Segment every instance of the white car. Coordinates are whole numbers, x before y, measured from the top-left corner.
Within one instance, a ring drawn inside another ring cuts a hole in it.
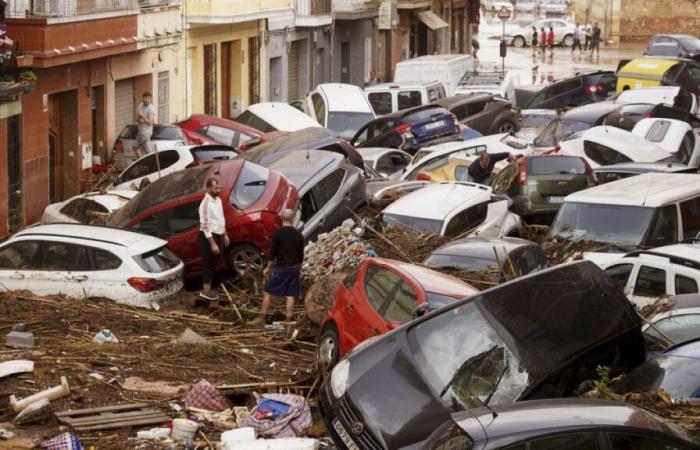
[[[700,139],[696,138],[694,131],[700,131],[700,129],[693,129],[687,122],[673,119],[653,118],[646,118],[638,122],[632,130],[632,134],[639,136],[650,142],[654,143],[675,156],[676,161],[686,165],[692,168],[696,168],[700,167]]]
[[[561,15],[566,13],[568,8],[568,3],[564,0],[542,0],[541,6],[541,10],[546,14],[557,14]]]
[[[458,86],[454,95],[468,95],[474,93],[487,93],[499,95],[504,98],[514,100],[515,98],[515,89],[522,85],[521,71],[507,70],[505,72],[497,71],[483,71],[472,71],[467,73]]]
[[[264,133],[279,131],[283,131],[292,132],[311,127],[322,127],[317,121],[298,109],[286,103],[278,102],[266,102],[251,105],[235,119],[235,121],[259,130]]]
[[[640,308],[653,303],[656,299],[672,295],[698,293],[700,281],[700,246],[691,242],[660,247],[651,250],[637,251],[627,254],[623,257],[603,265],[604,271],[616,282],[620,284],[628,298]]]
[[[147,178],[151,183],[159,178],[184,169],[192,165],[207,161],[228,160],[235,158],[238,154],[232,147],[218,144],[210,145],[182,146],[161,151],[156,154],[145,155],[132,163],[118,175],[114,177],[106,189],[113,190],[138,190],[142,182]]]
[[[366,94],[375,114],[380,116],[405,109],[423,105],[427,105],[446,97],[446,92],[443,83],[436,81],[421,82],[417,81],[411,81],[409,82],[400,82],[386,83],[369,86],[365,89]]]
[[[532,23],[526,27],[521,27],[506,33],[505,38],[507,42],[516,47],[522,47],[529,46],[532,38],[532,27],[536,27],[538,34],[538,40],[541,28],[545,28],[545,32],[549,33],[549,28],[552,27],[555,34],[555,44],[569,47],[573,46],[574,40],[574,32],[576,25],[570,22],[560,19],[543,19]]]
[[[104,223],[107,217],[117,211],[139,192],[132,190],[123,190],[122,191],[90,192],[81,194],[64,201],[48,205],[45,209],[40,220],[40,224],[67,223],[79,223],[88,224],[93,222]]]
[[[453,237],[479,236],[489,238],[500,238],[520,235],[521,221],[519,216],[509,211],[510,200],[494,195],[490,187],[474,183],[458,182],[447,182],[428,185],[402,197],[392,203],[382,211],[381,218],[384,226],[402,226],[411,228],[424,233]]]
[[[578,156],[584,158],[593,169],[607,165],[629,162],[657,162],[672,157],[671,153],[658,145],[628,131],[608,126],[597,126],[584,131],[573,134],[563,139],[551,153],[558,155]]]
[[[119,168],[124,168],[136,158],[134,148],[138,131],[138,124],[131,124],[125,126],[115,141],[112,150],[112,159],[115,165]],[[180,128],[174,125],[154,124],[151,139],[151,144],[154,149],[159,151],[184,145],[188,142],[187,138]]]
[[[36,295],[62,295],[77,299],[106,298],[116,302],[144,308],[159,308],[159,301],[180,291],[183,285],[182,277],[183,263],[166,246],[166,241],[142,234],[107,227],[67,224],[55,224],[31,227],[14,235],[0,246],[0,289],[7,291],[29,290]]]
[[[378,147],[356,148],[361,155],[365,165],[370,167],[383,176],[391,178],[397,178],[402,173],[403,169],[411,163],[412,157],[411,155],[399,149]]]
[[[415,180],[419,172],[426,170],[430,170],[432,166],[436,167],[443,164],[451,155],[462,152],[464,156],[480,154],[486,152],[491,154],[506,153],[519,154],[525,156],[531,155],[531,148],[524,139],[515,137],[507,133],[501,133],[463,141],[449,142],[421,148],[414,156],[410,165],[406,167],[400,179],[405,180]]]
[[[358,86],[340,83],[319,84],[316,89],[307,94],[306,98],[308,115],[317,120],[320,125],[337,132],[345,139],[351,139],[360,128],[376,117],[364,91]]]
[[[693,94],[688,92],[677,86],[659,86],[657,87],[652,87],[636,89],[629,89],[622,92],[615,98],[614,103],[622,105],[639,103],[642,104],[662,104],[670,106],[676,106],[689,112],[696,115],[700,112],[698,102],[698,98]]]
[[[517,2],[515,5],[515,11],[520,12],[533,13],[537,4],[538,5],[541,0],[517,0]]]

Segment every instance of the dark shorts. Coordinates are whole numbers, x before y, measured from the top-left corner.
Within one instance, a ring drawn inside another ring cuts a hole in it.
[[[273,267],[271,276],[264,288],[265,292],[277,297],[297,297],[300,292],[300,265],[296,265],[292,266],[279,266]]]

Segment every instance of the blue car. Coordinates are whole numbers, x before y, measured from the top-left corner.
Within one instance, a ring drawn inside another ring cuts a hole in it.
[[[356,147],[384,147],[401,149],[413,155],[423,146],[451,140],[460,140],[462,136],[460,125],[455,115],[441,107],[428,105],[406,109],[379,117],[369,122],[360,129],[351,140],[351,144]]]

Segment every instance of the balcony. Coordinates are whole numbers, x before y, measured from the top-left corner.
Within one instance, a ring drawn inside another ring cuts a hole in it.
[[[171,45],[179,43],[182,35],[181,10],[181,2],[177,0],[139,0],[139,5],[141,9],[137,19],[138,23],[137,29],[138,45],[139,49],[158,47],[165,45]]]
[[[187,22],[192,25],[219,24],[229,24],[290,15],[293,9],[292,0],[186,0]]]
[[[316,27],[330,25],[332,22],[331,0],[295,0],[295,26],[300,27]]]
[[[22,55],[19,49],[19,44],[15,42],[14,48],[4,53],[0,53],[0,103],[10,102],[16,100],[21,94],[33,90],[36,86],[36,79],[33,73],[25,67],[31,64],[32,56]]]
[[[8,18],[51,18],[66,19],[84,16],[92,16],[84,19],[92,18],[97,15],[109,15],[133,12],[138,8],[138,0],[10,0],[6,13]]]
[[[382,2],[378,0],[334,0],[335,18],[339,20],[352,20],[377,17],[379,5]]]

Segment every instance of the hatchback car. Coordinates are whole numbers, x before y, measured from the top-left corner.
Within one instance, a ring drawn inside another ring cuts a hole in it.
[[[516,88],[515,92],[517,105],[523,109],[558,109],[575,107],[604,100],[616,90],[617,76],[613,71],[594,71],[558,80],[545,86],[532,86]]]
[[[194,114],[188,118],[175,124],[183,130],[186,135],[192,140],[197,138],[197,136],[204,136],[221,144],[229,146],[237,149],[243,144],[253,139],[259,139],[264,135],[261,131],[234,121],[203,114]],[[190,137],[193,132],[195,135]]]
[[[409,322],[347,355],[335,367],[320,388],[319,403],[326,426],[336,444],[343,449],[376,449],[417,448],[456,411],[533,399],[571,396],[583,381],[596,378],[596,369],[601,365],[610,367],[613,374],[630,370],[644,362],[645,357],[640,318],[629,302],[604,273],[591,262],[580,261],[536,272],[489,289],[469,298],[451,303],[432,313]]]
[[[81,223],[85,224],[96,223],[103,223],[108,219],[110,215],[117,211],[138,193],[132,190],[125,190],[123,191],[91,192],[76,196],[64,201],[48,205],[45,209],[40,220],[40,224],[65,223]]]
[[[433,103],[444,108],[456,115],[459,122],[472,128],[485,135],[500,133],[514,133],[518,131],[518,117],[509,101],[498,96],[487,94],[471,94],[450,97]]]
[[[220,190],[227,230],[231,243],[225,253],[228,265],[239,273],[263,270],[265,252],[270,251],[272,233],[281,226],[280,212],[284,209],[296,209],[298,205],[297,189],[281,174],[247,161],[238,160],[229,162],[219,162],[176,172],[153,182],[113,216],[108,223],[113,226],[167,239],[170,249],[182,259],[185,265],[185,277],[195,277],[201,273],[201,256],[197,242],[200,222],[198,208],[206,192],[205,185],[207,179],[213,177],[219,180]]]
[[[134,149],[138,132],[138,124],[126,125],[115,141],[112,150],[113,153],[112,158],[124,167],[130,162],[137,158]],[[151,139],[152,146],[159,151],[175,148],[175,147],[188,144],[189,142],[185,134],[179,127],[172,125],[154,124]]]
[[[419,266],[387,259],[370,257],[365,259],[358,268],[343,281],[336,291],[332,306],[322,325],[321,337],[318,350],[318,366],[327,370],[332,368],[339,359],[363,341],[385,333],[409,321],[417,316],[417,311],[421,305],[426,305],[427,309],[434,310],[451,302],[476,294],[478,290],[459,279]]]
[[[267,168],[279,171],[297,188],[300,201],[300,228],[306,240],[313,240],[320,234],[331,230],[342,223],[346,219],[352,217],[354,211],[366,201],[365,183],[361,170],[350,164],[339,154],[320,150],[297,150],[289,153],[267,166]]]
[[[159,302],[182,289],[183,263],[167,248],[164,240],[119,229],[86,225],[64,224],[32,226],[14,235],[0,246],[0,285],[5,292],[27,290],[40,296],[59,295],[77,299],[104,298],[120,303],[146,308],[159,308]]]
[[[662,34],[656,34],[650,39],[649,44],[645,53],[645,56],[670,56],[694,59],[695,60],[700,60],[700,40],[696,36],[677,34],[672,34],[668,35]],[[669,54],[661,54],[653,50],[657,44],[663,44],[672,48],[674,50]]]
[[[371,105],[364,91],[359,87],[354,85],[341,83],[325,83],[319,85],[305,97],[308,114],[324,127],[337,132],[344,138],[349,139],[363,126],[376,117]]]
[[[421,147],[438,141],[457,140],[461,138],[461,129],[455,116],[445,109],[440,107],[428,105],[404,110],[377,118],[360,129],[350,142],[354,147],[386,147],[397,148],[413,154]]]

